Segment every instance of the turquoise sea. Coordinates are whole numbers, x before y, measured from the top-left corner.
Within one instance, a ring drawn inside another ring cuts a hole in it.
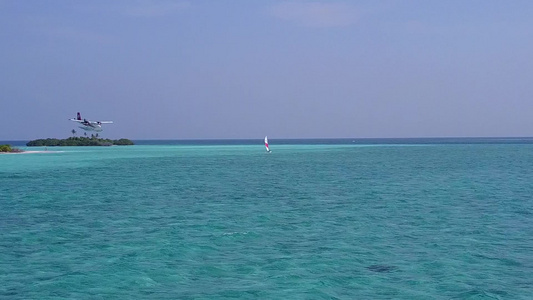
[[[259,139],[251,141],[138,141],[136,146],[92,147],[48,147],[49,153],[0,154],[0,299],[533,299],[533,139],[313,140],[270,140],[272,152],[268,155]],[[45,149],[20,147],[27,150]]]

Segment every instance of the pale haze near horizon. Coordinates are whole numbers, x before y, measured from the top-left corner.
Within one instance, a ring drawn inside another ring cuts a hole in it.
[[[195,1],[28,1],[0,0],[0,140],[25,140],[50,137],[67,138],[72,130],[83,131],[67,120],[79,112],[89,120],[114,120],[100,135],[111,138],[150,139],[202,139],[297,138],[491,137],[533,136],[533,35],[533,1]]]

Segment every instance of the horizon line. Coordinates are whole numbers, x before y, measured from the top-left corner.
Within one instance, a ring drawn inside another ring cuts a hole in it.
[[[268,138],[272,140],[350,140],[348,139],[358,140],[399,139],[533,139],[533,136],[449,136],[445,137],[429,136],[423,137],[322,137],[300,138]],[[217,141],[221,141],[226,140],[230,141],[241,140],[261,140],[264,138],[154,138],[144,139],[126,138],[135,141],[210,141],[208,140]],[[33,140],[31,139],[7,139],[2,141],[15,141],[20,142]],[[103,139],[107,137],[99,137]]]

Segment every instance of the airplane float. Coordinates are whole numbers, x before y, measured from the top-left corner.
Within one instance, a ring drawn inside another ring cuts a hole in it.
[[[78,122],[80,126],[78,127],[80,128],[87,131],[92,131],[101,132],[103,129],[101,125],[104,124],[110,124],[114,122],[112,121],[91,121],[86,119],[82,119],[79,111],[76,118],[68,119],[71,121]]]

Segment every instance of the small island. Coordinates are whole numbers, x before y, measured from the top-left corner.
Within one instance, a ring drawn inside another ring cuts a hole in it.
[[[23,150],[16,148],[11,147],[11,145],[3,144],[5,145],[0,145],[0,153],[22,153],[23,151]]]
[[[135,145],[131,140],[122,138],[122,139],[115,140],[98,138],[93,136],[94,137],[70,137],[66,139],[60,139],[52,138],[32,140],[25,145],[30,146],[101,146],[124,145]]]

